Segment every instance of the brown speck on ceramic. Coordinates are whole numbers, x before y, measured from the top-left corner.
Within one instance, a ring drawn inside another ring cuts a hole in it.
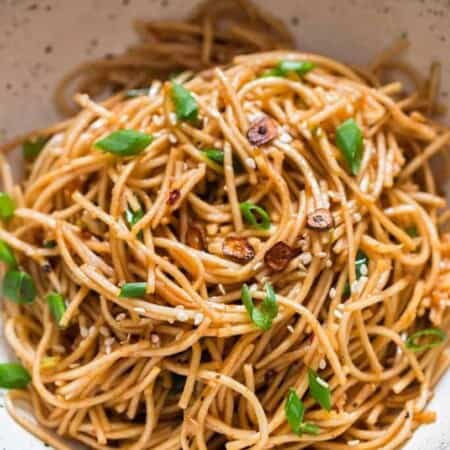
[[[46,46],[44,50],[46,54],[48,54],[52,53],[53,49],[53,46],[49,44],[49,45]]]
[[[32,11],[38,9],[39,5],[37,3],[33,3],[29,5],[27,9],[30,11]]]
[[[6,82],[6,86],[5,86],[7,90],[11,90],[12,88],[12,84],[8,82],[7,84]]]
[[[161,2],[161,6],[164,8],[168,6],[169,2],[168,0],[162,0]]]
[[[131,0],[122,0],[122,4],[125,6],[129,5],[130,1]]]
[[[46,5],[45,8],[46,11],[51,11],[52,9],[51,5]]]
[[[297,26],[299,23],[299,18],[297,16],[293,16],[291,19],[291,21],[292,25]]]

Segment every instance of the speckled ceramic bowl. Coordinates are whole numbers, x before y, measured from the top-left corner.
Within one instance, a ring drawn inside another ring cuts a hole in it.
[[[57,118],[51,100],[52,90],[56,82],[67,70],[86,58],[120,50],[135,39],[129,23],[134,18],[182,18],[192,7],[195,1],[183,0],[0,0],[0,141],[9,136],[50,123]],[[299,48],[328,55],[353,63],[367,63],[371,57],[401,34],[407,32],[412,45],[408,56],[419,69],[426,69],[431,61],[440,60],[444,63],[442,100],[450,106],[450,0],[261,0],[256,1],[286,21],[296,35]],[[435,424],[422,427],[407,446],[407,450],[450,450],[450,373],[440,384],[430,408],[438,411],[438,420]],[[35,450],[44,448],[43,444],[18,427],[7,415],[0,397],[0,450]],[[0,361],[9,357],[6,346],[0,338]]]

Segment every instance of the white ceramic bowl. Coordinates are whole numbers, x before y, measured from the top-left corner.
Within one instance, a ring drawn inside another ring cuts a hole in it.
[[[69,69],[82,60],[107,53],[119,51],[135,39],[130,26],[132,18],[180,18],[186,15],[196,2],[183,0],[0,0],[0,141],[5,137],[48,124],[57,118],[51,100],[52,90],[57,80]],[[351,63],[364,64],[383,47],[389,44],[402,33],[407,33],[412,45],[408,57],[420,69],[425,70],[431,61],[440,60],[443,64],[442,100],[450,107],[450,1],[444,0],[313,0],[259,0],[259,4],[286,21],[296,36],[299,48],[331,56]],[[448,403],[450,395],[450,373],[440,384],[430,408],[438,411],[438,420],[435,424],[421,427],[407,446],[407,450],[450,450],[450,418]],[[18,427],[7,415],[0,397],[0,450],[42,450],[43,444]],[[4,342],[0,338],[0,361],[11,357]]]

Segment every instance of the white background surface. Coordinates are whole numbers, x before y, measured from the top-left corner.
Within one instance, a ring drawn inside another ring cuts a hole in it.
[[[0,142],[6,137],[34,128],[47,125],[57,117],[51,102],[52,89],[59,78],[77,63],[91,57],[119,51],[135,39],[130,24],[133,18],[179,18],[184,16],[195,2],[185,0],[0,0]],[[296,35],[299,49],[326,54],[351,63],[364,64],[382,48],[390,43],[402,33],[407,32],[412,44],[409,54],[419,69],[425,69],[431,61],[438,59],[444,63],[443,82],[443,99],[450,107],[450,0],[262,0],[257,2],[278,16],[284,18]],[[407,446],[407,450],[450,450],[450,375],[440,385],[430,408],[439,412],[437,424],[422,427]],[[0,450],[36,450],[44,447],[16,425],[6,414],[0,393]],[[0,337],[0,362],[8,357],[4,342]]]

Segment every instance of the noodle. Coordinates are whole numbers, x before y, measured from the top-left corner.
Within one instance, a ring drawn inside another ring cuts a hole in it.
[[[33,378],[26,391],[11,391],[7,404],[10,414],[25,428],[58,450],[72,448],[61,438],[68,438],[96,449],[256,449],[397,449],[433,415],[425,409],[434,386],[450,364],[450,354],[425,342],[425,350],[416,352],[414,336],[424,331],[449,328],[450,237],[440,230],[449,217],[430,171],[429,160],[449,145],[450,132],[421,114],[438,113],[439,65],[433,65],[428,81],[401,65],[415,84],[416,93],[403,95],[401,82],[385,84],[383,70],[407,43],[404,39],[376,58],[368,71],[352,68],[326,57],[286,50],[293,42],[281,24],[246,1],[206,2],[188,22],[137,23],[142,42],[114,59],[86,63],[65,78],[57,90],[57,103],[63,112],[72,113],[69,84],[90,89],[74,98],[82,111],[62,124],[30,135],[52,136],[28,168],[24,183],[15,183],[6,157],[0,158],[0,171],[5,192],[15,200],[14,218],[2,224],[0,239],[14,250],[20,269],[32,276],[38,295],[30,305],[4,301],[6,339]],[[95,144],[123,128],[153,135],[141,152],[121,158],[99,150]],[[352,172],[338,141],[339,126],[351,118],[364,137],[359,170]],[[147,81],[176,69],[188,69],[174,78],[187,89],[200,114],[197,120],[181,120],[173,96],[173,82]],[[292,391],[305,405],[304,424],[316,431],[294,432],[285,406]],[[332,395],[329,412],[313,394],[309,368],[321,375],[318,383]],[[264,74],[280,66],[280,60],[312,64],[306,73]],[[46,297],[53,290],[66,299],[57,325]],[[94,99],[112,89],[142,88],[131,96],[125,90],[104,101]],[[19,401],[30,405],[37,423],[24,418],[17,407]],[[269,300],[277,305],[268,327],[252,312],[269,315]],[[122,295],[131,282],[145,285],[140,295]],[[1,147],[6,153],[28,137],[23,137]],[[254,305],[250,307],[244,299],[244,282]],[[231,18],[227,28],[218,25]]]

